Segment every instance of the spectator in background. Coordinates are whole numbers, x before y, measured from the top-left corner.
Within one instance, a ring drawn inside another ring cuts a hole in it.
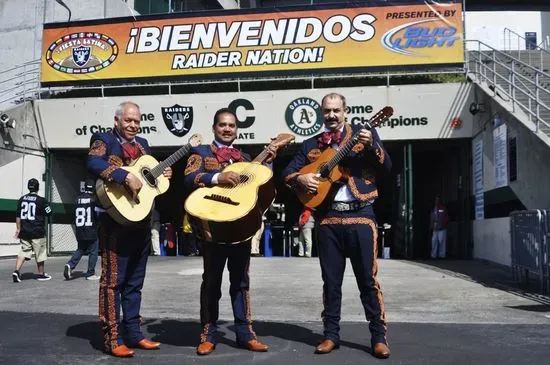
[[[299,237],[299,246],[298,257],[312,257],[312,233],[315,223],[315,221],[311,209],[306,207],[300,216],[299,221],[300,232]]]
[[[266,218],[264,215],[262,218],[262,223],[260,228],[252,238],[251,241],[251,256],[256,257],[257,257],[261,256],[260,251],[260,244],[262,239],[262,235],[264,231]]]
[[[30,260],[34,251],[38,272],[37,280],[42,281],[50,280],[51,276],[44,272],[44,263],[47,258],[47,251],[45,233],[45,217],[51,215],[51,209],[47,200],[37,194],[39,187],[38,179],[32,178],[27,183],[29,193],[20,198],[17,205],[16,230],[14,237],[20,239],[21,245],[21,249],[18,255],[14,272],[12,273],[13,283],[21,283],[20,270],[25,260]]]
[[[197,245],[196,238],[192,232],[192,228],[189,222],[187,214],[185,214],[184,219],[183,225],[184,241],[184,255],[189,256],[199,256],[199,251]]]
[[[64,271],[64,278],[69,281],[72,277],[72,271],[78,264],[84,254],[88,254],[88,268],[85,276],[87,280],[98,280],[99,276],[95,275],[95,269],[98,257],[98,248],[97,225],[95,209],[95,204],[93,195],[94,189],[94,180],[86,180],[83,190],[76,200],[75,207],[75,231],[78,244],[77,250],[73,254],[70,260],[65,264]]]
[[[154,256],[160,256],[161,252],[160,251],[160,229],[161,225],[160,220],[160,215],[156,208],[154,204],[151,215],[151,254]]]
[[[430,229],[432,230],[431,253],[431,259],[446,258],[447,224],[448,226],[448,214],[447,209],[442,202],[440,196],[436,196],[434,207],[431,211],[430,218]]]

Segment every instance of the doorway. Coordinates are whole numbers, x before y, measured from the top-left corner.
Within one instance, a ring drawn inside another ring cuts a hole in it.
[[[393,162],[393,191],[383,190],[385,194],[392,194],[392,204],[394,208],[394,217],[392,251],[394,257],[414,259],[424,259],[429,257],[431,241],[429,226],[431,210],[434,206],[434,201],[436,194],[441,197],[449,212],[449,220],[447,246],[447,258],[467,259],[472,257],[471,219],[472,215],[471,194],[471,141],[467,139],[449,139],[445,140],[427,140],[408,142],[401,141],[385,143]]]

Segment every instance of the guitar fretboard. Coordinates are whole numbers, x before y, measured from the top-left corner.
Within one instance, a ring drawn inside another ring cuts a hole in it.
[[[176,162],[187,154],[191,148],[192,148],[190,144],[186,144],[156,166],[150,171],[151,175],[156,179],[157,177],[161,175],[166,168],[172,166]]]
[[[363,124],[362,128],[355,132],[346,144],[338,150],[338,151],[319,171],[321,177],[327,177],[330,173],[351,150],[356,143],[359,137],[360,132],[365,129],[370,130],[383,122],[393,114],[393,108],[389,107],[386,107],[376,113],[371,119]]]

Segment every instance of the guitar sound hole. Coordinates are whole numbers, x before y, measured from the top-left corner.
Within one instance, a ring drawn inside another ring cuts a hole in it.
[[[149,169],[143,169],[142,172],[144,179],[152,186],[156,186],[156,180],[154,176],[151,173]]]
[[[241,184],[244,183],[248,182],[250,178],[250,176],[246,175],[240,175],[240,182]]]

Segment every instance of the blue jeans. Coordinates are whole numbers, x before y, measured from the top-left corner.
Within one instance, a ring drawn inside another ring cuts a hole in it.
[[[431,253],[431,258],[445,258],[446,254],[446,249],[447,229],[441,230],[434,230],[432,234]]]
[[[92,240],[78,240],[78,247],[67,264],[73,269],[77,266],[81,259],[84,254],[88,254],[88,269],[85,276],[90,276],[95,275],[95,267],[97,262],[98,256],[98,239]]]

